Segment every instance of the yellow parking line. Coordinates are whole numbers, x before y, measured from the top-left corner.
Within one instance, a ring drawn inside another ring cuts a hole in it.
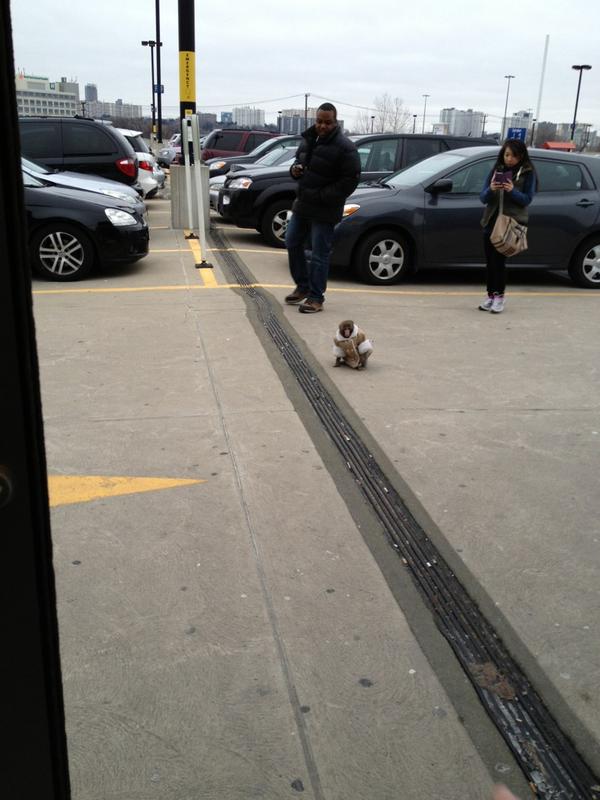
[[[213,267],[200,267],[198,271],[200,279],[206,287],[214,288],[218,286]],[[202,263],[203,260],[201,247],[198,239],[186,239],[187,242],[194,256],[197,265]],[[185,235],[189,235],[187,231]]]
[[[211,269],[199,270],[205,280],[204,284],[147,286],[131,287],[116,287],[110,288],[100,287],[60,289],[34,289],[32,293],[36,295],[91,294],[102,293],[108,294],[165,291],[184,291],[224,289],[238,289],[243,288],[237,283],[218,284]],[[391,289],[386,287],[372,288],[355,288],[333,287],[329,286],[327,290],[329,294],[345,293],[404,296],[411,297],[468,297],[481,295],[481,290],[461,290],[455,291],[433,290],[413,290]],[[533,297],[567,298],[578,297],[594,297],[600,300],[600,292],[589,291],[511,291],[509,296],[522,298]],[[248,288],[279,289],[288,290],[295,285],[290,283],[283,284],[248,283]],[[205,282],[208,276],[210,282]]]

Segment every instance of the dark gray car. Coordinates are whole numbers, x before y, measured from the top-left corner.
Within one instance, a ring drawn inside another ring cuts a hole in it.
[[[498,154],[498,147],[479,147],[445,152],[420,162],[391,176],[377,186],[360,188],[347,201],[344,220],[336,227],[331,263],[352,267],[359,279],[376,284],[389,284],[400,280],[417,268],[483,266],[485,262],[480,221],[484,210],[478,196]],[[600,289],[600,159],[585,155],[536,150],[529,150],[539,178],[539,190],[529,208],[528,250],[508,262],[510,266],[540,267],[547,269],[567,269],[573,281],[581,287]]]

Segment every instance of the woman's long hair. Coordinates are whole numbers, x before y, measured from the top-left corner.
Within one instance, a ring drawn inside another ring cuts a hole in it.
[[[511,150],[519,160],[515,168],[518,172],[519,168],[531,170],[537,178],[535,168],[530,159],[527,147],[520,139],[508,139],[503,144],[499,152],[496,165],[496,169],[501,170],[505,170],[504,159],[505,149],[510,148]]]

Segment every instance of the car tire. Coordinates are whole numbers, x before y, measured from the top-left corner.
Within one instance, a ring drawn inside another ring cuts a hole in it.
[[[413,270],[409,267],[408,260],[410,252],[405,238],[397,232],[392,230],[381,230],[368,235],[361,243],[357,251],[354,262],[354,272],[360,280],[370,284],[387,285],[395,283],[405,278]]]
[[[267,244],[273,247],[285,248],[285,234],[292,212],[293,197],[285,199],[281,199],[273,203],[266,208],[262,216],[260,226],[260,230]]]
[[[578,248],[569,267],[568,271],[571,279],[577,286],[588,289],[600,289],[600,235],[597,235],[594,239],[589,239]]]
[[[76,226],[64,223],[56,222],[45,226],[34,233],[30,245],[32,265],[37,274],[50,280],[57,281],[74,281],[86,277],[93,269],[95,257],[94,248],[88,235],[81,229]]]

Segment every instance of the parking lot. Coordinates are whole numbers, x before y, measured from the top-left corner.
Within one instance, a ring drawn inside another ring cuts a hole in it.
[[[233,253],[412,511],[592,768],[600,771],[599,526],[600,397],[598,292],[574,288],[566,274],[530,270],[510,273],[506,312],[496,317],[478,311],[484,271],[426,271],[395,287],[367,287],[338,269],[332,273],[324,313],[306,316],[282,303],[291,286],[285,251],[266,247],[255,231],[239,230],[215,219],[209,269],[196,270],[197,251],[170,224],[169,201],[150,201],[150,256],[131,266],[109,268],[80,284],[60,285],[33,281],[50,481],[71,777],[76,798],[279,798],[302,793],[313,798],[487,798],[493,781],[503,780],[523,796],[529,790],[508,748],[484,713],[474,691],[410,585],[401,561],[370,518],[343,464],[223,258]],[[333,369],[331,346],[337,323],[349,317],[375,342],[367,370]]]

